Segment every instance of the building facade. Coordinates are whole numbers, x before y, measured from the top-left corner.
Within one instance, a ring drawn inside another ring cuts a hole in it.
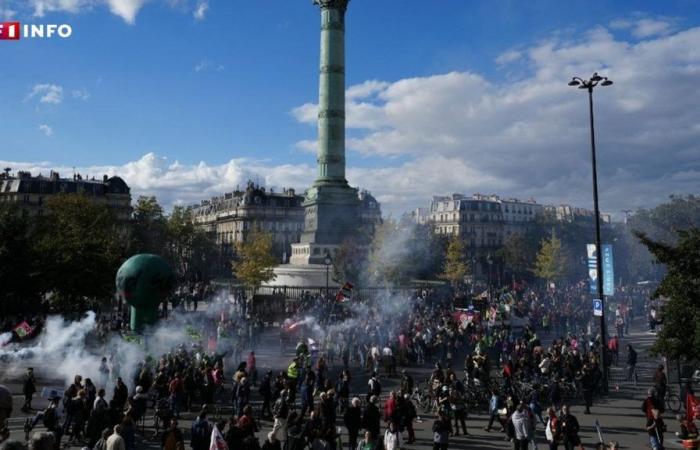
[[[566,204],[562,204],[560,205],[549,205],[545,207],[547,213],[552,214],[558,221],[567,222],[592,222],[594,217],[594,211],[588,209],[576,207]],[[612,222],[612,218],[610,214],[600,212],[600,222],[609,224]]]
[[[270,233],[273,238],[273,247],[275,255],[279,257],[281,261],[289,258],[292,243],[299,242],[304,223],[303,195],[297,195],[294,189],[284,189],[279,192],[249,182],[245,190],[238,190],[205,200],[189,208],[194,225],[215,236],[224,256],[232,256],[237,243],[246,241],[252,231],[261,231]]]
[[[434,196],[429,208],[418,208],[411,213],[412,219],[419,224],[430,224],[436,234],[446,236],[459,236],[466,244],[469,258],[476,276],[483,277],[489,274],[498,250],[509,236],[523,232],[528,224],[544,211],[544,207],[531,199],[526,201],[510,198],[501,198],[496,195],[483,195],[478,193],[471,196],[456,194],[449,196]]]
[[[278,192],[249,182],[245,190],[238,190],[206,200],[188,208],[195,225],[216,237],[216,241],[225,257],[232,257],[236,243],[245,242],[252,231],[256,230],[270,233],[273,237],[273,250],[281,262],[288,262],[292,255],[292,245],[300,242],[305,222],[304,195],[296,194],[294,189],[284,189]],[[374,226],[381,221],[380,205],[369,192],[360,190],[358,194],[359,208],[359,221],[355,225],[364,233],[373,233]]]
[[[58,194],[82,194],[94,202],[109,206],[114,212],[119,221],[128,221],[132,213],[130,188],[119,176],[109,177],[105,175],[100,179],[83,177],[78,173],[69,178],[61,178],[58,172],[51,171],[48,177],[42,175],[32,176],[30,172],[19,171],[14,176],[10,173],[10,169],[5,169],[4,173],[0,174],[0,203],[12,203],[31,215],[43,215],[46,202],[49,198]]]

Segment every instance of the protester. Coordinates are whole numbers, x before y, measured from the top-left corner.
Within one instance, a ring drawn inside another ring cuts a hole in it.
[[[23,378],[23,387],[24,403],[21,409],[21,411],[26,413],[31,412],[32,408],[31,404],[33,396],[36,391],[36,382],[32,366],[31,368],[30,366]]]
[[[647,417],[646,427],[649,437],[649,443],[652,450],[664,450],[664,432],[666,431],[666,427],[658,409],[654,408],[653,407],[651,417]]]
[[[107,440],[106,446],[106,450],[126,450],[125,442],[122,436],[123,429],[121,425],[115,425],[113,429],[113,433]]]

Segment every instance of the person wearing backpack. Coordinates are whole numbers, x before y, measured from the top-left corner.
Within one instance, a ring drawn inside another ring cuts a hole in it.
[[[191,446],[192,450],[208,450],[209,448],[212,428],[207,419],[207,415],[206,410],[202,410],[191,426]]]

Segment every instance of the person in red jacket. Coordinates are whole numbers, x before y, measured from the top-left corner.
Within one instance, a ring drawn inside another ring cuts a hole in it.
[[[398,427],[400,420],[400,416],[398,408],[396,393],[395,391],[391,391],[388,399],[385,404],[385,421],[387,424],[393,422]]]

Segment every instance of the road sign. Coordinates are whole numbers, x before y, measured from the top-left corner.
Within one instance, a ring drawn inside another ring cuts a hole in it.
[[[594,316],[599,317],[603,315],[603,307],[602,300],[600,299],[594,299],[593,302],[593,312]]]

